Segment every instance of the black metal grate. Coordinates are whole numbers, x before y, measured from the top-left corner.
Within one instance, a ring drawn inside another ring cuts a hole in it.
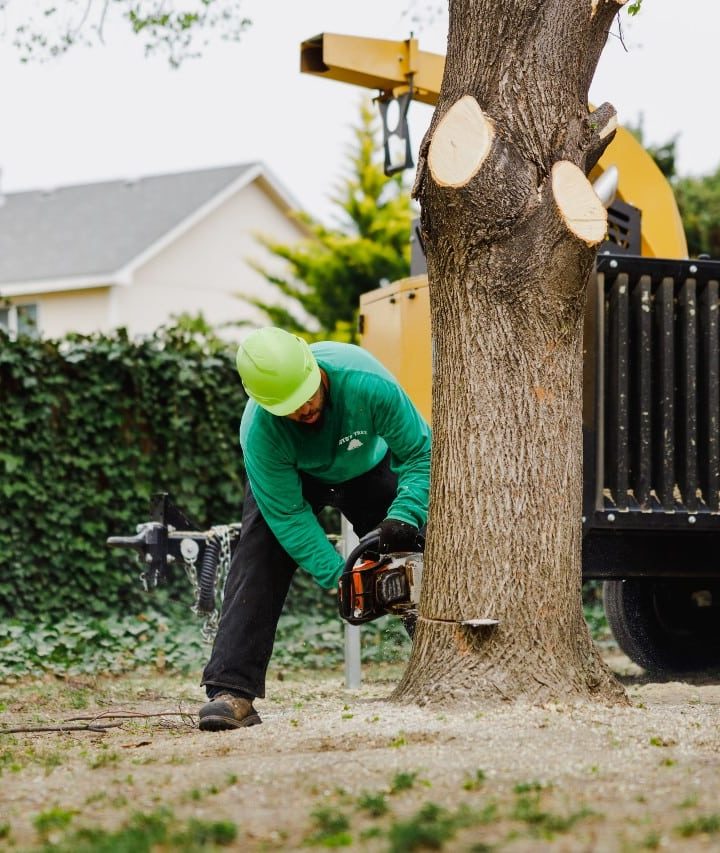
[[[624,253],[639,255],[641,251],[641,211],[634,206],[615,200],[607,210],[608,219],[607,224],[607,238],[599,249],[599,253]]]
[[[718,323],[720,263],[711,261],[676,262],[626,256],[598,257],[597,308],[596,462],[601,488],[596,491],[595,509],[669,513],[720,512],[720,328]]]

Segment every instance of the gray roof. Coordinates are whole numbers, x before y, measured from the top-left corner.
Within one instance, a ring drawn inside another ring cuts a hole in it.
[[[93,276],[109,276],[121,269],[247,172],[260,164],[252,163],[190,172],[143,177],[137,180],[119,180],[58,188],[52,191],[31,191],[6,194],[0,207],[0,283],[20,282]]]

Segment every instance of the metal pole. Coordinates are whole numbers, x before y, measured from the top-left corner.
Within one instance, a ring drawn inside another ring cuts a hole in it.
[[[344,660],[345,686],[350,689],[359,689],[362,680],[361,665],[361,653],[360,626],[352,625],[345,623],[344,630]],[[346,558],[359,541],[351,525],[344,516],[341,516],[342,555]]]

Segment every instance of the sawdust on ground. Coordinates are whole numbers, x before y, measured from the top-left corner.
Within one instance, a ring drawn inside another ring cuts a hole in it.
[[[1,728],[56,724],[71,717],[115,713],[159,714],[127,720],[106,732],[24,733],[0,735],[0,847],[33,850],[44,841],[60,843],[81,826],[118,831],[137,813],[169,808],[176,822],[232,820],[238,833],[226,850],[294,850],[341,845],[350,850],[412,850],[423,844],[451,850],[556,851],[720,850],[720,678],[699,677],[681,681],[650,682],[626,658],[614,652],[607,659],[626,686],[632,705],[620,709],[588,704],[453,709],[401,707],[386,700],[402,669],[364,666],[362,688],[346,690],[342,671],[289,673],[271,683],[267,699],[257,703],[264,725],[232,732],[201,733],[193,726],[204,694],[193,679],[148,673],[119,678],[47,680],[0,686]]]

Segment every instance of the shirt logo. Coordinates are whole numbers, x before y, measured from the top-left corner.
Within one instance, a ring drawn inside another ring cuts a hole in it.
[[[346,450],[351,451],[362,447],[364,443],[360,440],[359,436],[368,436],[368,430],[355,430],[355,431],[339,439],[338,444],[340,446],[346,445]]]

